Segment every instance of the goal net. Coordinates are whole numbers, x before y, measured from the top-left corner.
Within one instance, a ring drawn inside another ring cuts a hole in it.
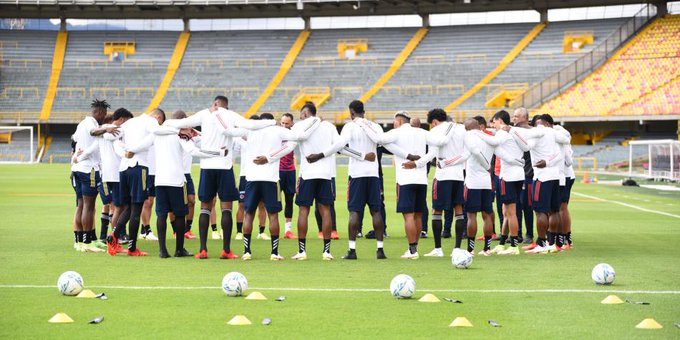
[[[633,141],[629,142],[629,176],[642,177],[657,180],[663,180],[680,181],[680,141],[674,140],[644,140],[642,141]]]
[[[0,163],[32,163],[34,160],[35,150],[33,128],[32,126],[0,126]]]

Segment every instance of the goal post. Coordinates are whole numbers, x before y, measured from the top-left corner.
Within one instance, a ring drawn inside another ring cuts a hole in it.
[[[656,180],[663,180],[680,181],[680,141],[667,139],[668,140],[653,140],[629,141],[629,169],[628,173],[630,177],[643,177]]]
[[[0,163],[33,163],[35,160],[35,151],[34,126],[0,126]]]

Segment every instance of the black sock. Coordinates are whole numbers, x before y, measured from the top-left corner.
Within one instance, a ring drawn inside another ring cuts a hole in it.
[[[243,227],[243,222],[238,222],[236,223],[237,233],[242,233]]]
[[[566,241],[570,246],[572,243],[572,241],[571,232],[567,232],[566,237]]]
[[[208,232],[210,216],[210,209],[201,209],[199,217],[199,232],[200,246],[200,250],[207,250],[207,244]]]
[[[437,215],[433,214],[432,217],[432,232],[434,236],[435,249],[436,248],[441,248],[442,225],[442,215]]]
[[[510,240],[511,247],[517,247],[518,243],[518,241],[519,237],[517,236],[512,236],[511,235]]]
[[[545,238],[538,237],[537,240],[537,246],[545,247],[547,242]]]
[[[212,230],[213,231],[217,231],[217,224],[211,224],[210,226]]]
[[[418,243],[417,242],[415,243],[409,243],[409,251],[411,254],[415,254],[417,251],[417,247]]]
[[[73,231],[74,237],[74,243],[79,243],[78,231]]]
[[[89,230],[88,232],[82,231],[84,232],[81,232],[83,243],[87,244],[91,243]]]
[[[102,213],[101,218],[101,223],[100,238],[103,239],[106,237],[108,231],[108,227],[111,220],[109,215],[105,213]]]
[[[261,225],[259,227],[259,232],[260,234],[264,233],[265,229],[265,226]]]
[[[489,251],[491,246],[491,242],[492,236],[486,236],[485,234],[484,239],[484,246],[483,250],[485,251]]]
[[[182,217],[176,216],[175,220],[172,222],[172,226],[178,235],[182,235],[186,232],[185,221],[185,220],[183,216]],[[175,246],[176,251],[180,251],[184,249],[184,237],[176,237],[175,242],[176,244],[176,248]]]
[[[467,237],[468,242],[467,249],[470,253],[474,252],[475,245],[475,241],[474,237]]]
[[[505,245],[506,242],[508,238],[508,235],[501,235],[499,244],[501,245]]]
[[[556,234],[555,237],[556,240],[555,243],[557,247],[562,247],[564,244],[564,235],[560,233],[561,234]]]
[[[244,233],[244,239],[243,237],[244,247],[244,253],[251,253],[250,244],[251,238],[251,234],[249,233]]]
[[[222,231],[223,237],[223,250],[229,253],[230,249],[231,236],[233,228],[232,213],[231,209],[222,209],[221,224]]]
[[[130,231],[130,241],[128,245],[128,251],[136,251],[136,246],[137,238],[139,230],[140,223],[140,219],[143,203],[133,203],[130,208],[130,227],[129,225]]]
[[[330,253],[330,249],[331,239],[324,239],[324,247],[323,252],[326,253]]]
[[[126,207],[121,213],[119,217],[113,233],[116,238],[120,239],[125,233],[126,224],[127,224],[130,218],[130,208]]]
[[[462,243],[464,232],[465,234],[465,222],[462,215],[457,215],[455,218],[455,248],[460,248]]]
[[[97,241],[96,230],[94,229],[89,232],[90,234],[90,240],[93,241]]]
[[[299,253],[302,253],[306,251],[306,239],[304,238],[300,238],[298,239]]]
[[[556,235],[552,232],[548,232],[547,235],[548,244],[551,245],[555,244],[555,237]]]
[[[186,222],[184,230],[185,230],[185,233],[191,230],[192,225],[193,221],[192,219],[187,219]],[[174,226],[174,223],[173,224]]]
[[[162,214],[164,215],[157,216],[157,231],[158,235],[159,251],[162,253],[167,253],[166,239],[167,225],[167,214]],[[180,235],[177,235],[176,239],[184,238]]]
[[[278,255],[279,238],[279,234],[275,235],[272,234],[271,237],[271,248],[272,246],[271,254]]]
[[[150,225],[142,225],[141,232],[143,234],[148,234],[151,230]]]

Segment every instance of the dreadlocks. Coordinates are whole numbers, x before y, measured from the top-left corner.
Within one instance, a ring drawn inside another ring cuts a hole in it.
[[[111,108],[110,104],[105,101],[107,100],[104,100],[94,99],[91,103],[90,107],[93,109],[107,109]]]

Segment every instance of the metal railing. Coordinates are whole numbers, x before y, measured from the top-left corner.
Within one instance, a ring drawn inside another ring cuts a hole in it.
[[[533,108],[539,106],[568,88],[572,85],[586,77],[603,64],[614,54],[619,46],[633,36],[653,18],[656,16],[657,11],[655,5],[647,4],[636,14],[625,23],[613,32],[596,47],[573,62],[540,82],[533,85],[521,96],[514,101],[513,107],[522,107]]]

